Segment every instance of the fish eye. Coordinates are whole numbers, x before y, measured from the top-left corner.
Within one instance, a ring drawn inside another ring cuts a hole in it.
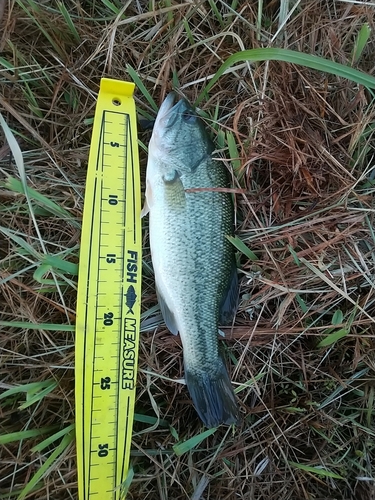
[[[196,121],[197,117],[195,113],[191,111],[184,111],[182,114],[183,120],[188,123],[193,123]]]

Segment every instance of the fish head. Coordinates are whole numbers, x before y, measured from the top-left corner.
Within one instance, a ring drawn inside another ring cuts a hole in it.
[[[181,175],[192,173],[198,166],[205,157],[210,156],[214,148],[201,120],[195,111],[184,98],[176,102],[176,94],[170,93],[163,102],[157,115],[149,148],[149,154],[160,159],[162,165],[174,165],[175,170]]]

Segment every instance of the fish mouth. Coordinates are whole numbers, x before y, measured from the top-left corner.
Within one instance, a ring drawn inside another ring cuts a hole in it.
[[[173,91],[165,98],[160,108],[156,119],[155,126],[160,126],[163,128],[169,128],[173,126],[178,118],[182,113],[190,108],[190,107],[184,98],[176,102],[177,96]]]
[[[157,117],[157,120],[165,118],[166,116],[171,110],[174,106],[177,97],[175,93],[176,92],[172,92],[167,95],[167,96],[160,107]]]

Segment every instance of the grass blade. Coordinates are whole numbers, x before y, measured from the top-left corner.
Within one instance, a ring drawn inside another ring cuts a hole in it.
[[[23,409],[29,406],[35,402],[41,399],[50,392],[54,390],[58,385],[56,381],[52,379],[49,380],[20,385],[7,390],[0,395],[0,400],[7,398],[16,394],[26,393],[26,402],[19,406],[19,409]]]
[[[219,24],[222,29],[225,29],[225,24],[223,20],[223,18],[217,6],[218,2],[212,0],[208,0],[208,2]]]
[[[213,428],[205,431],[185,441],[178,443],[173,446],[173,450],[178,457],[190,451],[198,445],[205,439],[216,432],[217,428]]]
[[[357,37],[353,51],[353,63],[356,64],[359,60],[366,45],[370,37],[372,31],[368,23],[365,23],[362,27]]]
[[[44,449],[49,446],[58,439],[59,439],[69,433],[75,429],[75,424],[72,424],[67,427],[63,429],[44,440],[42,442],[35,446],[30,450],[33,452],[40,452]]]
[[[0,326],[19,328],[28,329],[33,329],[51,331],[64,331],[75,332],[75,325],[58,324],[40,323],[33,323],[18,321],[4,321],[0,320]]]
[[[226,70],[235,64],[242,62],[257,62],[270,60],[281,61],[311,68],[323,72],[335,75],[352,81],[358,84],[363,85],[369,88],[375,88],[375,78],[372,76],[342,64],[331,61],[318,56],[299,52],[288,49],[274,48],[261,48],[242,51],[232,54],[222,65],[215,74],[212,79],[199,95],[195,103],[197,106],[209,92],[209,91]]]
[[[41,479],[48,474],[53,467],[56,467],[56,463],[59,456],[63,454],[64,452],[74,439],[74,431],[70,431],[70,433],[64,437],[60,444],[56,448],[46,460],[35,475],[31,479],[23,489],[19,495],[17,500],[21,500],[25,499],[28,494]]]
[[[80,222],[76,221],[69,212],[64,209],[54,202],[34,189],[28,186],[27,191],[29,197],[44,207],[48,211],[52,214],[64,220],[64,222],[69,223],[75,227],[80,228],[81,226]],[[9,176],[6,181],[2,184],[5,188],[10,190],[14,192],[25,194],[25,189],[21,181],[15,178]]]
[[[4,494],[0,494],[0,500],[10,500],[11,497],[15,497],[19,495],[20,494],[22,490],[17,488],[18,489],[12,489],[12,491]],[[44,486],[44,482],[42,481],[41,481],[36,484],[33,487],[29,492],[30,493],[38,490]]]
[[[2,233],[19,246],[26,254],[27,255],[33,256],[34,258],[39,259],[40,257],[39,253],[28,243],[21,237],[17,235],[14,231],[8,229],[0,226],[0,232]]]
[[[129,74],[136,86],[141,92],[148,102],[152,108],[157,114],[158,111],[158,107],[148,90],[146,88],[141,79],[138,75],[134,68],[128,64],[127,63],[126,68]]]
[[[8,444],[9,443],[39,436],[50,432],[56,430],[57,426],[53,426],[36,429],[32,429],[21,431],[0,435],[0,445]]]
[[[239,154],[234,136],[232,132],[228,131],[226,135],[227,139],[228,148],[230,157],[230,161],[233,167],[236,177],[240,180],[243,174],[243,172],[241,176],[241,165],[240,154]]]
[[[59,1],[57,4],[60,11],[63,16],[66,23],[69,28],[71,33],[72,33],[73,37],[77,43],[81,43],[81,39],[74,24],[64,3]]]
[[[26,402],[20,405],[19,408],[21,410],[25,409],[38,402],[41,400],[55,389],[58,385],[58,383],[54,381],[51,381],[50,383],[41,390],[37,392],[31,393],[27,393],[26,396]]]
[[[120,497],[121,499],[125,499],[127,494],[128,494],[129,489],[134,477],[134,471],[133,467],[129,467],[129,468],[126,479],[125,480],[121,485],[120,490]]]
[[[334,473],[323,468],[310,466],[303,465],[295,462],[290,461],[287,463],[293,467],[304,471],[313,473],[318,475],[321,476],[338,479],[344,479],[343,477],[338,474]]]
[[[251,251],[241,239],[237,236],[227,236],[227,238],[238,250],[252,261],[258,261],[259,259],[254,252]]]
[[[373,317],[372,317],[362,308],[343,290],[339,287],[331,280],[321,271],[307,260],[301,257],[300,261],[308,268],[312,271],[320,278],[325,282],[334,290],[343,297],[350,302],[360,310],[367,317],[373,322],[375,322]]]
[[[317,344],[317,347],[325,347],[329,346],[333,344],[337,341],[346,336],[350,333],[350,330],[346,328],[342,328],[328,335]]]
[[[332,324],[334,325],[338,325],[342,323],[344,319],[344,316],[342,311],[338,309],[339,310],[336,310],[332,318]]]

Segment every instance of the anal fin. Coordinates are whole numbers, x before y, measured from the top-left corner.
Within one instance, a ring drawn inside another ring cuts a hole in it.
[[[231,274],[227,289],[225,291],[219,310],[219,325],[227,325],[231,324],[236,313],[238,305],[238,295],[239,297],[238,283],[237,268],[234,261],[232,268]]]

